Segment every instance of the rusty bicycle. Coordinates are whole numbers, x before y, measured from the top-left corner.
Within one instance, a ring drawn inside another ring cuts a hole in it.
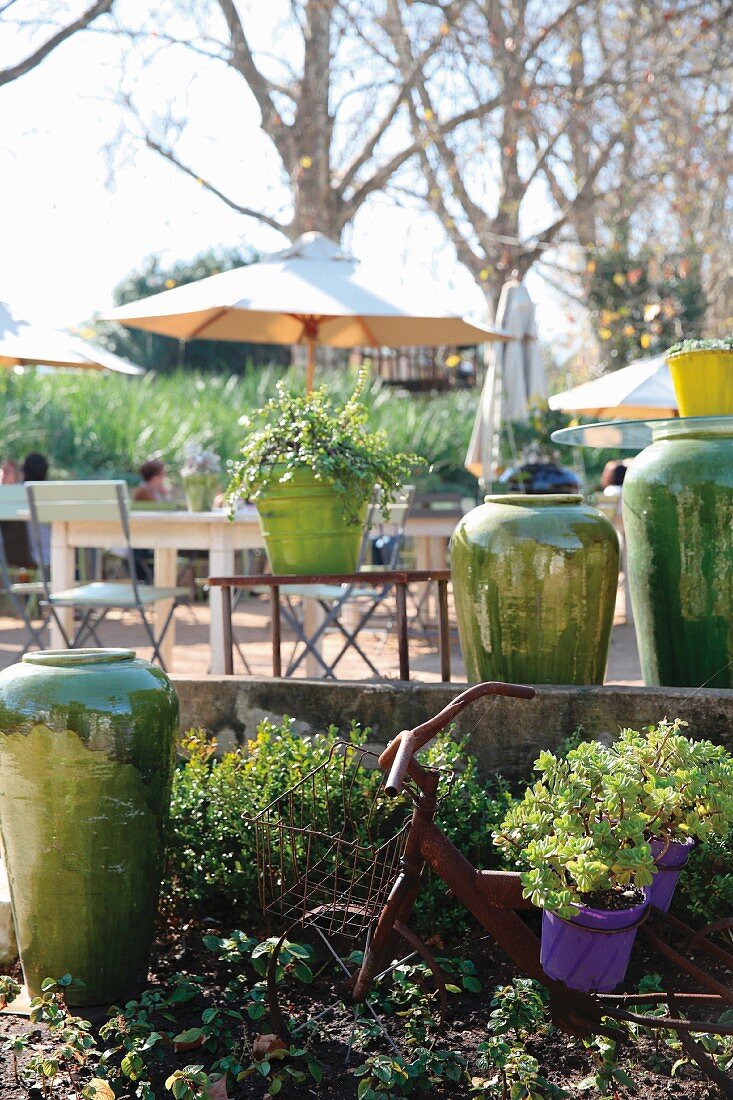
[[[450,778],[416,760],[416,753],[470,704],[488,695],[530,700],[536,693],[528,686],[486,682],[468,688],[433,718],[396,736],[379,756],[364,747],[337,741],[326,760],[252,819],[257,847],[261,901],[265,912],[276,919],[282,934],[268,962],[267,995],[270,1019],[283,1039],[292,1035],[277,979],[280,953],[296,929],[312,929],[342,972],[341,1000],[377,1018],[368,998],[375,981],[400,962],[399,940],[422,959],[432,973],[443,1016],[446,1009],[446,979],[433,953],[407,925],[420,890],[424,869],[430,868],[525,975],[540,982],[549,992],[549,1014],[556,1027],[581,1038],[596,1034],[621,1038],[616,1022],[675,1032],[687,1054],[727,1097],[733,1098],[733,1081],[712,1059],[697,1036],[701,1034],[733,1035],[733,1024],[715,1019],[733,1006],[733,987],[721,974],[733,975],[733,956],[720,936],[730,937],[733,920],[723,920],[697,931],[670,914],[656,910],[640,929],[648,948],[664,957],[685,978],[684,987],[649,993],[582,993],[546,975],[540,965],[540,941],[522,915],[535,908],[523,895],[519,872],[476,869],[442,832],[435,821],[442,798],[450,791]],[[355,810],[356,773],[367,768],[370,811]],[[365,946],[351,966],[339,945],[362,942]],[[644,1005],[667,1005],[663,1014],[647,1015],[637,1008]],[[715,974],[704,970],[696,958],[705,954],[715,966]]]

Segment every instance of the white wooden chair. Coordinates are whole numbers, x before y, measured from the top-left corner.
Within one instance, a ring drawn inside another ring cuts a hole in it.
[[[121,538],[120,546],[124,546],[130,577],[128,582],[98,581],[82,584],[61,592],[51,592],[47,580],[44,576],[44,599],[67,645],[71,648],[77,648],[90,638],[101,645],[96,629],[112,609],[137,611],[153,648],[153,658],[165,668],[159,649],[177,606],[189,593],[186,587],[163,588],[138,582],[130,539],[128,487],[121,481],[27,482],[25,486],[36,541],[40,543],[39,526],[59,520],[119,521]],[[166,619],[156,634],[146,612],[155,602],[167,599],[172,601]],[[75,632],[69,635],[57,613],[60,608],[80,609],[81,619]]]
[[[42,565],[33,561],[28,535],[27,514],[28,506],[24,484],[0,485],[0,592],[7,597],[29,632],[29,639],[18,655],[20,657],[35,644],[41,649],[46,648],[41,634],[45,627],[45,623],[35,624],[32,612],[44,594],[43,581],[33,579],[20,580],[14,575],[17,570],[33,572],[42,571]]]

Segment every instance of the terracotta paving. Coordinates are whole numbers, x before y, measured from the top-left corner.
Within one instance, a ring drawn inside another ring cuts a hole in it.
[[[172,672],[191,675],[206,675],[209,667],[209,614],[206,602],[196,602],[179,609]],[[269,601],[262,597],[244,599],[234,614],[234,630],[250,665],[253,676],[270,676]],[[623,622],[623,592],[620,588],[606,678],[607,683],[642,685],[634,627]],[[385,633],[386,618],[377,623],[378,631],[360,633],[360,642],[386,679],[397,679],[398,662],[395,631]],[[150,649],[144,645],[145,638],[134,615],[111,616],[99,631],[105,645],[135,648],[142,657],[150,656]],[[411,672],[414,679],[427,682],[440,681],[437,641],[431,646],[419,632],[413,631],[410,640],[410,658]],[[25,636],[16,619],[0,616],[0,668],[16,661]],[[339,679],[373,679],[372,674],[357,655],[351,652],[338,667]],[[452,680],[465,683],[465,675],[454,622],[451,632],[451,650]],[[340,646],[339,634],[326,636],[325,655],[335,654]],[[285,662],[291,650],[292,637],[284,629],[282,654]],[[243,665],[235,653],[235,672],[244,672]],[[295,675],[305,676],[305,670],[301,667]]]

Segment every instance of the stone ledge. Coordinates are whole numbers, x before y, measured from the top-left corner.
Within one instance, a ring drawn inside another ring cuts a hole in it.
[[[528,771],[541,748],[552,749],[579,726],[589,736],[610,740],[624,727],[640,728],[665,718],[681,717],[689,723],[690,736],[706,737],[733,750],[733,691],[724,690],[609,686],[541,686],[532,702],[499,698],[481,700],[462,713],[456,724],[459,731],[468,737],[483,772],[500,771],[509,777]],[[329,682],[314,680],[259,679],[245,676],[203,678],[173,675],[172,679],[181,703],[181,729],[200,727],[217,736],[223,750],[254,736],[259,721],[266,716],[279,722],[285,714],[295,719],[301,732],[317,732],[331,725],[345,731],[354,719],[373,730],[369,740],[385,744],[398,730],[414,727],[439,711],[467,685],[426,684],[417,682]]]

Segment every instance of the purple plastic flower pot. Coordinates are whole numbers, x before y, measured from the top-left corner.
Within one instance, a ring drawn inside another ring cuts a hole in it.
[[[695,844],[695,839],[689,837],[679,842],[673,841],[667,846],[665,841],[654,839],[650,840],[651,851],[657,868],[650,891],[650,904],[665,912],[668,912],[680,872],[687,862]]]
[[[570,988],[584,991],[609,992],[621,983],[625,975],[637,928],[648,909],[648,894],[645,890],[645,903],[623,910],[602,910],[579,906],[576,915],[566,920],[547,910],[543,911],[540,965],[549,977],[563,982]]]

